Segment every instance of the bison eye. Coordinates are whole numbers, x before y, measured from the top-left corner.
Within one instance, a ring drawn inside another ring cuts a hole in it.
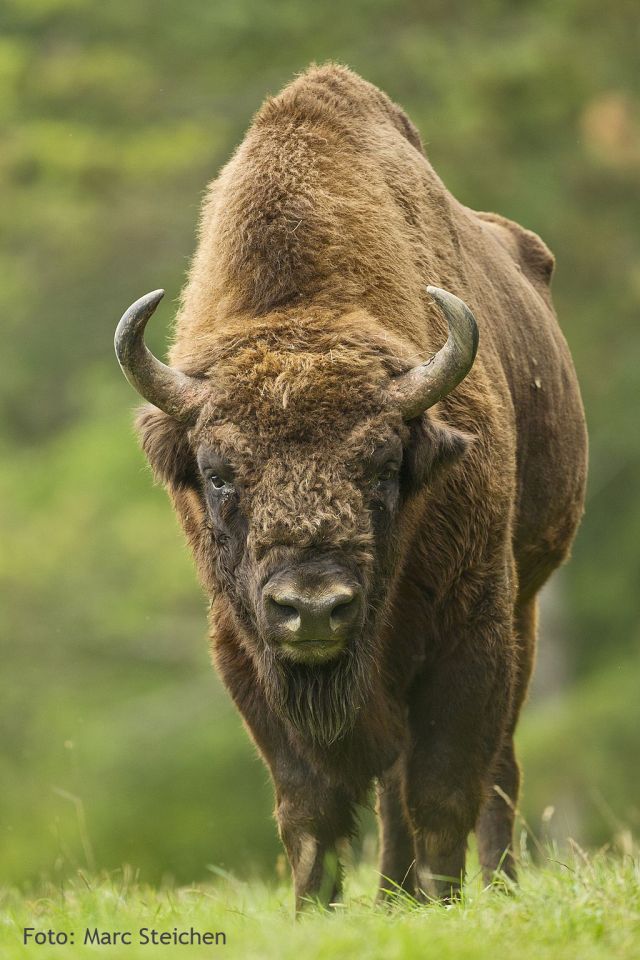
[[[221,476],[213,474],[209,476],[209,482],[211,486],[215,491],[221,491],[230,486]]]
[[[399,470],[399,465],[395,463],[389,463],[382,468],[378,474],[376,480],[378,485],[388,484],[397,478]]]

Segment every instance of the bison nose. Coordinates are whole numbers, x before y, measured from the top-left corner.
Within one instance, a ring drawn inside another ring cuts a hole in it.
[[[281,581],[265,588],[264,599],[266,619],[276,637],[283,642],[316,644],[337,642],[345,640],[360,611],[360,590],[354,586],[345,584],[326,586],[314,589],[296,589],[293,584]]]

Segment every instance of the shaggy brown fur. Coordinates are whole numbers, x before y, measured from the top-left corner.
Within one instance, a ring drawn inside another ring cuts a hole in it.
[[[263,106],[234,156],[210,187],[202,218],[199,243],[177,321],[170,363],[210,384],[210,397],[189,429],[149,405],[138,418],[142,443],[155,473],[168,487],[211,601],[213,657],[274,779],[278,825],[292,865],[298,904],[310,896],[329,901],[339,894],[340,874],[336,851],[353,830],[354,807],[377,779],[382,832],[381,887],[446,896],[461,882],[468,833],[475,828],[487,880],[499,867],[512,876],[512,810],[493,786],[517,802],[518,776],[512,737],[534,660],[536,592],[567,554],[582,512],[586,457],[585,423],[573,366],[549,298],[553,257],[539,237],[499,215],[473,212],[456,201],[433,172],[412,122],[384,94],[342,66],[312,68]],[[341,658],[320,664],[292,663],[264,638],[259,594],[269,575],[302,562],[336,564],[363,587],[363,621]],[[470,374],[451,394],[421,417],[406,424],[389,399],[389,379],[424,360],[446,341],[446,323],[424,290],[427,283],[451,290],[473,309],[480,331],[479,353]],[[223,496],[213,494],[207,480],[212,474],[228,483]]]

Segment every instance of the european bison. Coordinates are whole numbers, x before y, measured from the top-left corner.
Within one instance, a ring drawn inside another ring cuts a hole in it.
[[[148,402],[137,419],[141,442],[156,477],[167,486],[211,602],[212,657],[273,777],[280,834],[293,869],[297,905],[310,898],[329,903],[340,894],[339,848],[354,830],[354,809],[377,780],[382,839],[381,896],[400,887],[420,897],[456,895],[463,874],[468,833],[475,828],[486,881],[499,870],[513,877],[512,828],[519,776],[512,738],[534,659],[537,592],[567,554],[582,512],[586,467],[586,433],[580,395],[568,348],[556,320],[548,290],[554,259],[537,235],[498,215],[471,211],[452,197],[427,161],[417,129],[386,95],[343,66],[313,67],[262,106],[240,147],[210,187],[202,215],[199,242],[179,311],[169,367],[150,355],[142,333],[163,292],[148,294],[127,310],[116,332],[116,351],[126,378]]]

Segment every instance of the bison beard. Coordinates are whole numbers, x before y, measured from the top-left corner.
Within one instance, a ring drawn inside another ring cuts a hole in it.
[[[317,665],[292,662],[277,656],[272,648],[265,648],[260,671],[269,704],[280,717],[292,724],[301,735],[320,746],[329,746],[353,729],[359,712],[369,696],[376,669],[375,644],[363,636],[356,647],[349,647],[336,660]]]

